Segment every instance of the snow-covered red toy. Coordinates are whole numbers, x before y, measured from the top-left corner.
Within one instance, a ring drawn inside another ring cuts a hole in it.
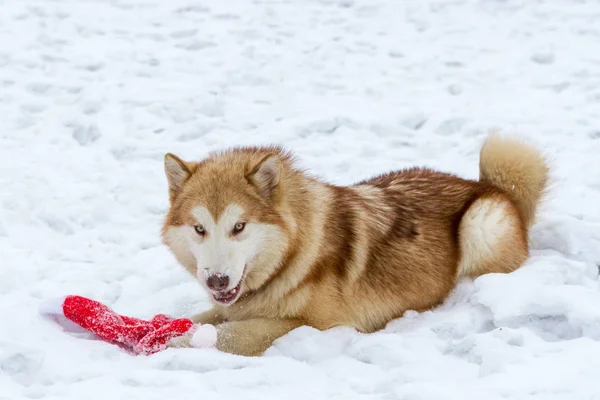
[[[187,336],[193,348],[211,347],[215,345],[217,336],[216,329],[211,325],[202,325],[194,324],[192,320],[185,318],[175,319],[163,314],[156,315],[149,321],[117,314],[107,306],[97,301],[77,295],[70,295],[58,300],[46,303],[41,310],[42,314],[55,320],[66,330],[75,333],[87,332],[95,335],[104,341],[119,345],[136,354],[148,355],[166,349],[169,341]]]

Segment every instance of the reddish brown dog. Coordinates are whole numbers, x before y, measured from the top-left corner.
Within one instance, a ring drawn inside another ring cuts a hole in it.
[[[236,148],[212,154],[200,162],[186,162],[171,154],[165,156],[165,168],[169,186],[170,208],[163,227],[164,242],[183,266],[202,283],[214,300],[215,307],[196,317],[194,321],[217,325],[219,350],[242,355],[260,355],[278,338],[299,326],[308,325],[322,330],[341,325],[350,326],[362,332],[375,332],[408,310],[427,310],[443,302],[460,276],[476,277],[486,273],[515,271],[528,257],[528,231],[548,181],[548,168],[543,156],[527,143],[492,134],[480,151],[480,181],[465,180],[449,174],[421,168],[392,172],[345,187],[326,184],[294,167],[292,155],[278,147]],[[171,346],[189,346],[189,338],[182,338]]]

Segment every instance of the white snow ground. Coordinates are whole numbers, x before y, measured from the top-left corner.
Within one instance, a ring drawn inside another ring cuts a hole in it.
[[[600,284],[597,265],[600,261],[600,7],[598,1],[472,0],[341,0],[335,1],[149,0],[63,1],[3,0],[0,11],[0,399],[268,399],[600,399]],[[109,344],[72,337],[38,315],[38,306],[47,299],[74,293],[104,301],[119,313],[146,318],[160,312],[184,317],[209,305],[205,295],[160,243],[159,228],[168,201],[161,160],[167,150],[192,159],[228,145],[280,143],[297,152],[303,165],[334,183],[349,183],[385,170],[418,164],[436,167],[472,178],[477,177],[478,149],[490,127],[523,135],[543,147],[553,161],[554,190],[534,231],[532,258],[519,272],[463,282],[446,304],[433,312],[406,315],[378,334],[362,335],[346,328],[320,332],[303,327],[282,338],[263,358],[244,358],[208,350],[180,349],[135,358]]]

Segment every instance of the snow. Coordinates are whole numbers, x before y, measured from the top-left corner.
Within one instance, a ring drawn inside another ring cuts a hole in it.
[[[218,337],[216,328],[212,325],[206,324],[204,325],[197,325],[193,334],[190,340],[192,347],[198,348],[202,348],[213,347],[217,342],[217,337]]]
[[[132,0],[78,1],[6,0],[0,3],[0,316],[0,399],[226,399],[464,399],[600,399],[600,280],[600,163],[600,59],[598,55],[600,3],[590,0],[425,0],[406,2],[375,0],[302,1]],[[263,358],[244,358],[208,349],[171,349],[149,357],[133,356],[103,342],[69,334],[39,313],[39,307],[48,300],[75,293],[102,301],[119,313],[146,319],[160,312],[185,317],[209,307],[209,299],[160,243],[160,226],[168,201],[162,159],[167,151],[193,160],[230,145],[278,143],[296,152],[302,166],[332,183],[345,184],[394,168],[423,164],[476,179],[479,147],[490,128],[524,136],[545,150],[553,164],[553,188],[532,235],[532,257],[522,269],[510,275],[490,275],[461,283],[445,304],[427,313],[408,313],[377,334],[364,335],[343,327],[321,332],[303,326],[277,341]]]

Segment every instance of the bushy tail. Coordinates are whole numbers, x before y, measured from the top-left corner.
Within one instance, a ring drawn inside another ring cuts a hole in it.
[[[508,193],[519,208],[527,227],[531,226],[535,219],[537,207],[547,187],[549,176],[549,169],[545,159],[541,152],[529,144],[514,138],[503,137],[495,133],[491,133],[480,152],[480,180],[490,183],[502,189]]]

